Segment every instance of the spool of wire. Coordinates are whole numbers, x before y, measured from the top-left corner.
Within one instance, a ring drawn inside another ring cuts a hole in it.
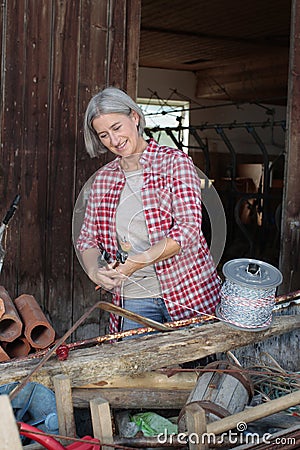
[[[229,261],[223,265],[223,271],[225,278],[221,291],[221,301],[216,311],[217,316],[226,322],[230,325],[240,329],[251,331],[260,331],[269,327],[272,321],[272,313],[275,302],[276,287],[282,283],[282,274],[278,269],[265,262],[252,259],[242,258]]]

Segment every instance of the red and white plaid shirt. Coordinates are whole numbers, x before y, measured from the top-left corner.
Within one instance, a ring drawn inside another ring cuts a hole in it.
[[[165,238],[171,238],[180,244],[181,249],[179,254],[155,264],[156,273],[161,285],[162,295],[172,320],[186,319],[201,313],[213,314],[219,299],[221,284],[205,239],[201,230],[201,198],[200,181],[191,158],[180,150],[158,145],[152,138],[141,156],[140,163],[143,169],[143,185],[141,193],[147,227],[151,246]],[[121,192],[125,184],[125,177],[118,157],[97,171],[87,205],[84,221],[77,244],[78,250],[82,252],[89,248],[104,248],[115,259],[118,246],[116,235],[115,215]],[[110,331],[115,332],[118,328],[118,318],[111,316]],[[113,302],[119,306],[121,302],[120,288],[114,291]]]

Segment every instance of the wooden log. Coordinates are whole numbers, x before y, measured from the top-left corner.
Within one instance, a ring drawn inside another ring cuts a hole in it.
[[[221,322],[171,332],[159,333],[152,335],[92,348],[80,349],[70,353],[68,359],[62,362],[52,357],[32,375],[31,380],[46,385],[49,389],[53,387],[52,377],[57,374],[64,373],[70,377],[72,387],[76,387],[105,380],[110,376],[121,375],[133,375],[169,366],[199,359],[212,354],[223,352],[247,345],[300,328],[300,315],[290,316],[284,315],[274,317],[272,326],[266,330],[254,333],[240,330],[230,327]],[[36,360],[3,362],[0,373],[0,384],[16,381],[20,381],[29,374],[37,363]]]
[[[1,421],[0,432],[0,436],[1,450],[22,450],[22,446],[18,429],[15,419],[12,407],[8,395],[0,395],[0,413]]]
[[[121,388],[115,389],[87,389],[73,388],[72,393],[74,407],[81,408],[87,408],[91,400],[101,397],[107,400],[112,408],[133,409],[176,409],[180,410],[185,405],[190,391],[184,390],[173,390],[137,389],[132,388],[128,389]]]
[[[97,383],[81,386],[81,388],[106,389],[114,389],[118,388],[129,389],[127,388],[162,390],[186,390],[191,391],[194,387],[197,381],[198,375],[194,372],[178,372],[171,376],[164,373],[152,371],[153,372],[146,372],[136,375],[111,376],[106,378],[106,380],[102,380]]]

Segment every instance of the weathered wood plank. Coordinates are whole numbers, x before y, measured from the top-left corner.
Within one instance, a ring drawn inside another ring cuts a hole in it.
[[[198,376],[198,374],[194,372],[178,372],[169,377],[166,373],[150,371],[152,372],[145,372],[137,375],[129,376],[110,376],[96,384],[91,384],[81,387],[84,388],[89,388],[105,390],[109,388],[114,389],[130,389],[137,388],[135,389],[173,390],[186,390],[190,392],[195,386]]]
[[[78,60],[78,54],[77,47],[80,24],[78,19],[80,10],[80,2],[73,0],[66,2],[55,0],[52,5],[54,9],[52,34],[53,38],[53,49],[52,82],[49,105],[51,112],[50,128],[51,132],[49,150],[47,221],[46,246],[45,250],[46,254],[45,272],[46,276],[46,307],[50,311],[57,333],[60,335],[70,328],[72,323],[72,288],[71,284],[72,274],[72,258],[73,254],[71,234],[72,212],[72,196],[74,185],[74,167],[76,143],[75,135],[77,118]]]
[[[72,394],[69,377],[66,375],[62,375],[60,374],[53,377],[53,381],[55,393],[57,412],[59,429],[59,433],[61,436],[76,437],[76,430],[73,407]],[[67,444],[67,441],[63,441],[64,444]]]
[[[2,52],[1,95],[1,128],[0,165],[2,169],[2,189],[0,195],[2,208],[7,209],[20,188],[21,172],[21,155],[23,151],[24,88],[25,86],[24,79],[25,66],[19,62],[26,60],[25,46],[26,40],[26,29],[24,17],[26,18],[25,3],[13,0],[3,6]],[[1,275],[1,282],[13,297],[17,295],[18,261],[19,251],[22,241],[18,227],[21,222],[22,204],[19,211],[8,228],[6,246],[7,252]]]
[[[52,10],[50,2],[47,7],[40,7],[40,0],[30,0],[26,3],[18,2],[25,4],[26,32],[26,38],[24,42],[24,53],[26,57],[26,65],[23,69],[24,75],[24,94],[23,117],[21,126],[23,146],[21,153],[21,192],[20,213],[24,212],[20,223],[20,233],[21,243],[19,251],[19,261],[18,294],[28,293],[34,295],[40,305],[44,307],[44,273],[43,269],[46,259],[45,249],[43,245],[47,228],[46,218],[47,190],[47,171],[48,153],[50,108],[48,107],[49,89],[51,85],[51,30]],[[24,238],[26,236],[34,237],[35,245],[33,245],[32,239]]]
[[[283,292],[300,288],[300,266],[299,262],[300,256],[299,247],[300,219],[300,198],[298,194],[299,188],[300,154],[300,110],[299,106],[300,98],[300,37],[299,33],[300,23],[300,0],[294,0],[292,3],[291,28],[291,43],[288,86],[287,123],[287,152],[285,169],[283,198],[281,239],[282,239],[282,249],[280,257],[280,265],[283,275],[283,282],[279,289]]]
[[[91,400],[99,397],[100,394],[102,398],[107,400],[112,408],[133,409],[180,409],[185,405],[189,392],[186,390],[163,390],[131,388],[105,389],[92,389],[87,389],[73,388],[72,393],[73,403],[74,407],[83,408],[87,408]]]
[[[86,384],[98,382],[110,376],[121,375],[137,374],[160,368],[195,360],[213,354],[230,350],[299,328],[300,324],[300,316],[284,316],[275,318],[272,325],[269,329],[255,333],[237,330],[222,323],[216,323],[169,333],[158,333],[154,335],[100,346],[93,348],[71,351],[68,359],[63,362],[51,358],[32,376],[32,380],[52,388],[52,377],[58,373],[67,374],[70,378],[72,387],[79,387]],[[30,373],[36,363],[31,360],[31,362],[25,361],[2,363],[3,369],[0,373],[0,384],[21,380]]]
[[[139,62],[140,36],[141,5],[141,0],[127,0],[127,21],[126,25],[127,45],[127,50],[126,91],[132,98],[136,99],[137,95],[137,85]]]
[[[83,120],[86,107],[92,96],[109,83],[109,77],[107,59],[108,38],[109,34],[108,11],[108,2],[96,0],[82,0],[80,14],[79,64],[78,69],[79,76],[78,93],[78,110],[76,144],[76,151],[74,164],[74,191],[72,201],[74,205],[81,190],[89,178],[101,167],[107,162],[107,156],[103,155],[98,158],[91,159],[85,149],[83,137]],[[73,290],[73,322],[83,315],[86,310],[92,306],[95,298],[94,285],[89,279],[79,263],[75,253],[73,253],[73,272],[72,276]],[[97,310],[92,313],[87,321],[74,332],[74,340],[80,340],[90,336],[106,334],[106,328],[108,315]],[[80,228],[73,228],[73,237],[76,241]],[[80,217],[82,222],[84,215],[84,208],[79,216],[77,211],[76,218]],[[102,290],[98,295],[98,300],[104,299]],[[122,59],[123,55],[118,55]]]
[[[12,449],[17,450],[22,450],[22,446],[18,429],[15,419],[12,407],[8,396],[4,395],[0,395],[0,409],[1,421],[0,434],[1,450],[10,450]]]

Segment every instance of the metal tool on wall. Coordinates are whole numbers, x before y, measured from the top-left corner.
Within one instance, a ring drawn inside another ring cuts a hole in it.
[[[10,220],[14,214],[18,206],[20,200],[20,196],[21,195],[17,194],[14,199],[3,220],[0,226],[0,273],[1,273],[2,268],[6,251],[5,250],[2,244],[7,227]]]

